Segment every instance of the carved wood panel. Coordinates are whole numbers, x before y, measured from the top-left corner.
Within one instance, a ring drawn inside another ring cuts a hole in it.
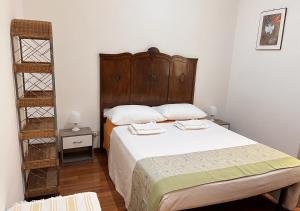
[[[151,55],[147,53],[143,54],[134,55],[132,61],[132,84],[131,103],[134,104],[155,105],[162,104],[167,102],[168,90],[168,82],[169,76],[170,62],[169,58],[164,58],[163,56],[155,55],[149,56]]]
[[[109,106],[109,107],[117,105],[126,104],[130,104],[130,79],[131,75],[130,71],[131,63],[131,55],[124,55],[126,56],[107,57],[102,59],[101,64],[101,100],[104,106]]]
[[[192,103],[193,101],[194,92],[194,88],[195,72],[197,59],[189,59],[178,57],[173,57],[172,62],[170,75],[169,82],[169,91],[168,102],[170,103],[187,102]]]

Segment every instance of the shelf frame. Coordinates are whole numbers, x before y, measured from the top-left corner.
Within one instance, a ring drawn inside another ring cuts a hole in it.
[[[59,168],[58,145],[57,120],[54,67],[52,26],[51,22],[31,20],[15,19],[11,21],[11,37],[13,60],[13,65],[16,93],[16,104],[18,113],[19,135],[23,162],[22,167],[23,177],[25,188],[25,198],[27,199],[49,195],[55,195],[59,194]]]

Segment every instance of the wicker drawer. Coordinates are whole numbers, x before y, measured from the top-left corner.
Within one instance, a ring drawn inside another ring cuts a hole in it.
[[[63,140],[63,149],[67,149],[78,148],[83,147],[92,146],[92,135],[82,135],[82,136],[64,137]]]

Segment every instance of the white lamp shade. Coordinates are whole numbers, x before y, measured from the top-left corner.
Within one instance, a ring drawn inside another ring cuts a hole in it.
[[[76,124],[80,123],[80,113],[76,111],[72,111],[70,115],[69,122],[70,120],[70,123]]]
[[[216,116],[218,111],[216,106],[210,106],[209,109],[209,114],[212,116]]]

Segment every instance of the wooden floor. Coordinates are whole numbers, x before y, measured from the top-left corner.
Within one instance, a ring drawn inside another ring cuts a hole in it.
[[[107,165],[107,158],[105,154],[100,153],[96,152],[93,162],[78,164],[70,166],[63,167],[61,170],[60,184],[61,188],[61,195],[67,195],[76,193],[89,191],[97,193],[103,211],[126,210],[123,199],[117,192],[114,187],[114,186],[109,177]],[[256,197],[238,201],[219,205],[202,208],[194,209],[192,210],[207,211],[275,211],[276,206],[274,204],[263,197],[259,196],[260,197]]]

